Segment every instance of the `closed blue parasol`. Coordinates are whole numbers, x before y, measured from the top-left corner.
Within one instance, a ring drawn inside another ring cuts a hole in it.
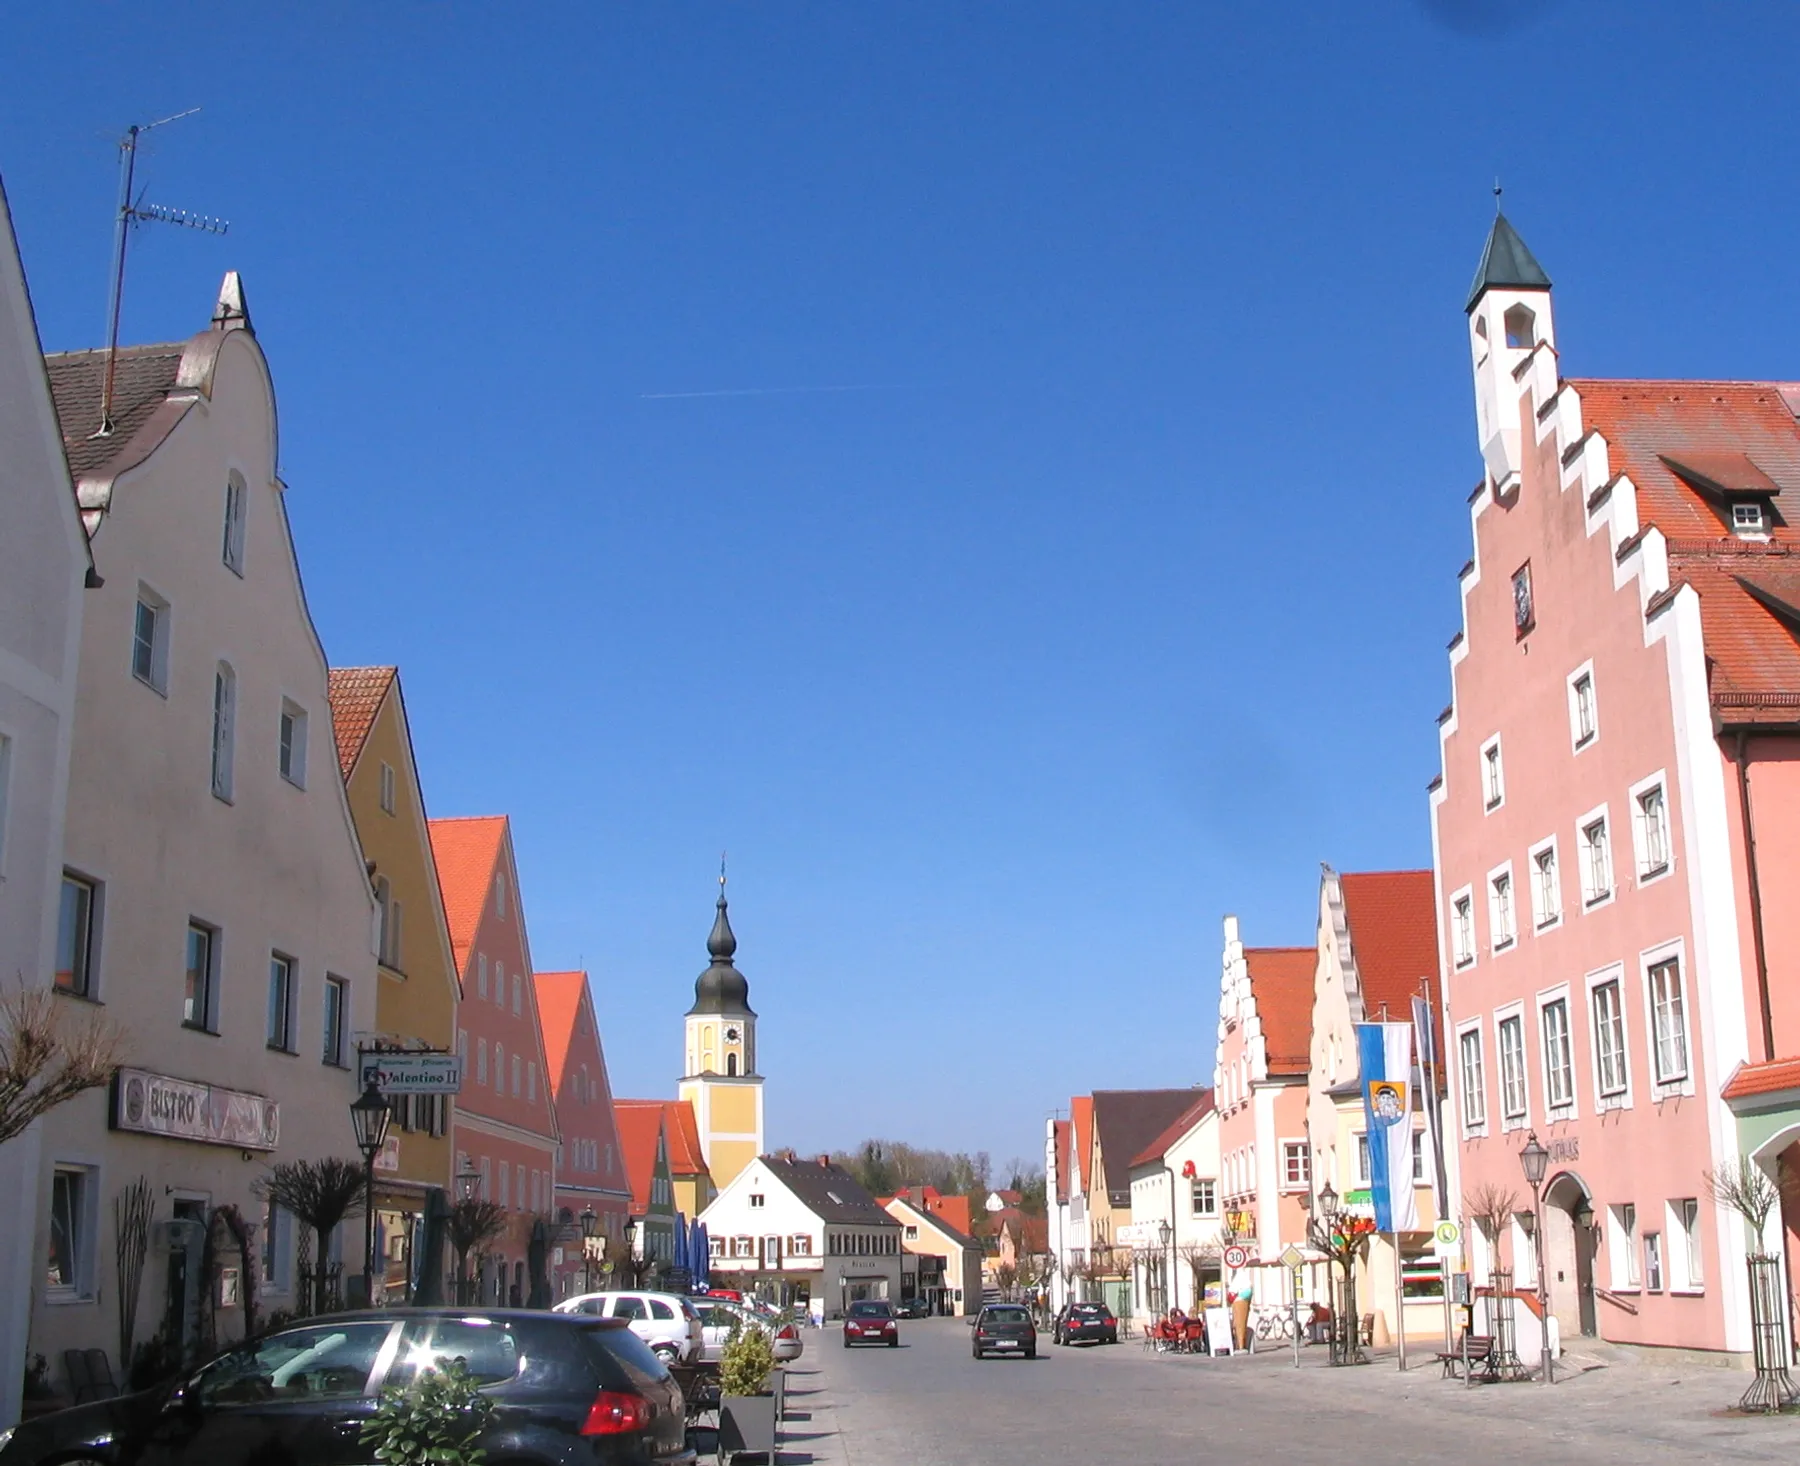
[[[695,1260],[694,1274],[696,1290],[703,1290],[710,1286],[710,1243],[707,1225],[701,1222],[696,1222],[692,1235],[692,1242]]]

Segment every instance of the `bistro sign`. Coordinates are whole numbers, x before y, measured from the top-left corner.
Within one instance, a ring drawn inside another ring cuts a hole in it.
[[[279,1142],[279,1104],[265,1096],[184,1080],[138,1069],[120,1068],[113,1085],[112,1129],[252,1150],[274,1151]]]

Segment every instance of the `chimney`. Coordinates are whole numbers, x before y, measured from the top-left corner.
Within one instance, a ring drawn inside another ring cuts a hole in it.
[[[829,1168],[831,1164],[831,1160],[828,1153],[821,1153],[817,1158],[818,1165],[822,1168]]]

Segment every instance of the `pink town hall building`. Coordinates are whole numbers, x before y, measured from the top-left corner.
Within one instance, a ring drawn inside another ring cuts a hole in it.
[[[1484,474],[1470,501],[1474,556],[1460,574],[1464,628],[1451,643],[1452,703],[1441,718],[1442,771],[1431,794],[1451,1117],[1452,1188],[1471,1218],[1476,1198],[1514,1193],[1513,1219],[1492,1237],[1468,1226],[1476,1276],[1510,1265],[1519,1288],[1537,1287],[1520,1150],[1533,1131],[1549,1149],[1542,1242],[1549,1302],[1563,1336],[1745,1355],[1751,1347],[1745,1222],[1710,1197],[1707,1175],[1742,1159],[1788,1187],[1790,1198],[1755,1247],[1784,1254],[1792,1298],[1800,1206],[1800,901],[1800,624],[1800,423],[1800,384],[1581,380],[1562,376],[1548,277],[1504,216],[1495,219],[1466,308]]]

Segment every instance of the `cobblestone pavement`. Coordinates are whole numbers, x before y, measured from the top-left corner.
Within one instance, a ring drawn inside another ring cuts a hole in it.
[[[901,1348],[845,1351],[834,1329],[811,1335],[793,1387],[810,1407],[783,1440],[782,1466],[1032,1466],[1069,1461],[1188,1466],[1212,1458],[1276,1461],[1283,1466],[1342,1466],[1347,1454],[1384,1466],[1532,1461],[1571,1466],[1655,1466],[1660,1463],[1800,1461],[1800,1417],[1752,1418],[1725,1413],[1750,1382],[1746,1372],[1696,1365],[1588,1361],[1550,1390],[1531,1382],[1471,1389],[1442,1379],[1429,1349],[1414,1352],[1428,1362],[1402,1375],[1391,1356],[1361,1369],[1325,1368],[1322,1348],[1305,1350],[1299,1371],[1286,1351],[1218,1360],[1148,1354],[1133,1340],[1112,1348],[1043,1348],[1036,1360],[971,1360],[966,1325],[955,1319],[903,1323]]]

